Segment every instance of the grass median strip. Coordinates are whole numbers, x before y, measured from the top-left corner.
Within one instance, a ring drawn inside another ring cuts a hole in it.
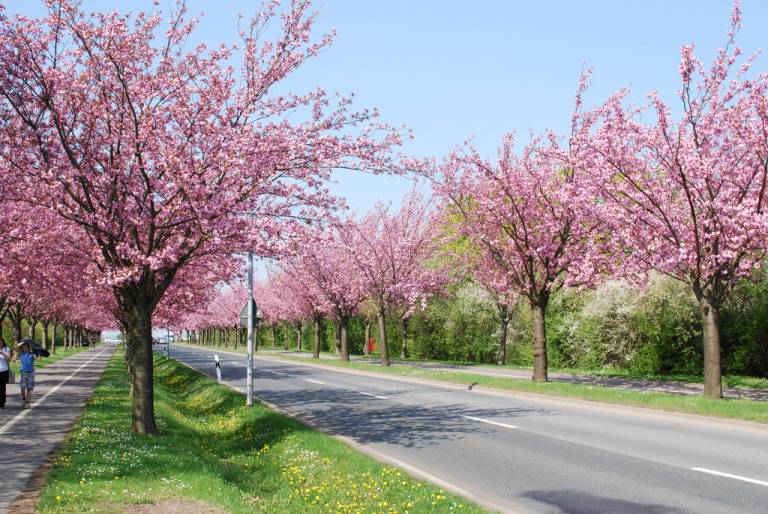
[[[162,512],[166,510],[205,512],[253,512],[276,513],[301,512],[355,512],[412,513],[485,512],[477,506],[357,452],[345,444],[259,404],[250,409],[244,406],[244,396],[170,359],[156,355],[155,405],[160,437],[137,436],[128,432],[130,421],[129,383],[122,352],[116,352],[82,417],[68,437],[64,448],[48,477],[38,510],[42,512]]]
[[[507,378],[462,372],[453,372],[438,370],[429,370],[410,366],[396,365],[385,367],[374,364],[333,360],[318,360],[310,358],[270,355],[270,357],[299,362],[309,362],[319,365],[355,369],[373,373],[430,379],[473,386],[478,386],[504,390],[571,398],[693,414],[768,423],[768,402],[743,399],[728,399],[714,400],[698,396],[683,396],[654,392],[639,392],[601,386],[555,382],[540,384],[524,379]]]

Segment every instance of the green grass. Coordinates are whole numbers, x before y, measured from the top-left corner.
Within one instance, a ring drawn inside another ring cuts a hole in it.
[[[339,441],[259,404],[250,409],[244,406],[244,396],[174,361],[156,354],[155,408],[161,435],[157,437],[139,436],[129,433],[130,407],[128,396],[128,378],[123,365],[123,355],[118,350],[111,361],[82,417],[70,434],[48,478],[38,510],[44,512],[115,512],[141,504],[155,504],[169,498],[183,498],[217,506],[228,512],[299,513],[328,512],[410,512],[415,513],[484,512],[480,508],[427,483],[413,479],[398,469],[382,465]]]
[[[739,399],[728,399],[714,400],[698,396],[682,396],[653,392],[638,392],[600,386],[555,382],[540,384],[531,381],[511,378],[494,377],[466,372],[453,372],[394,365],[389,367],[375,366],[366,363],[334,361],[328,360],[319,361],[309,358],[286,356],[278,356],[283,359],[301,362],[311,362],[321,365],[363,370],[367,372],[429,379],[469,385],[473,384],[496,389],[571,398],[693,414],[768,423],[768,402]]]

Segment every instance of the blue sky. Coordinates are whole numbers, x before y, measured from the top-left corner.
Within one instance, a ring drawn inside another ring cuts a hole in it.
[[[338,34],[333,46],[291,78],[287,86],[296,91],[320,85],[330,92],[355,93],[358,107],[378,107],[385,122],[410,126],[416,138],[405,150],[418,156],[441,156],[472,135],[481,152],[492,156],[503,134],[515,130],[523,140],[531,130],[566,130],[579,74],[585,64],[596,68],[588,101],[596,102],[622,86],[631,85],[638,101],[649,89],[657,89],[672,102],[678,86],[679,46],[695,41],[698,56],[707,63],[725,39],[731,5],[729,0],[555,1],[355,0],[329,0],[316,4],[321,13],[316,27],[320,32],[334,26]],[[252,0],[188,0],[191,13],[205,12],[197,37],[208,44],[233,40],[237,13],[250,14],[260,2]],[[354,210],[363,211],[378,200],[395,202],[412,186],[401,178],[363,176],[343,173],[333,191],[346,197]],[[768,46],[768,1],[747,0],[743,2],[744,27],[738,39],[747,53]],[[152,8],[151,0],[88,0],[85,5],[99,10]],[[37,0],[12,0],[6,3],[9,13],[39,14],[42,10]],[[758,60],[758,70],[768,69],[768,56]],[[169,0],[160,0],[161,9],[171,6]]]

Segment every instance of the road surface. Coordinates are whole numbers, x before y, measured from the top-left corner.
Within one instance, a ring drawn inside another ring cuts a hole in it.
[[[352,439],[357,445],[458,488],[496,510],[511,512],[576,513],[701,513],[768,513],[768,427],[570,400],[524,395],[480,392],[454,386],[403,380],[325,369],[262,357],[255,360],[255,395],[329,433]],[[219,353],[225,382],[241,390],[245,389],[245,356],[177,344],[170,355],[214,377],[213,354]]]

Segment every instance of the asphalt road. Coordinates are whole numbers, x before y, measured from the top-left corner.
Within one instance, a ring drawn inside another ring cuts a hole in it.
[[[254,371],[255,395],[331,434],[349,437],[354,443],[467,492],[488,506],[510,512],[581,513],[713,513],[768,513],[768,427],[583,402],[508,394],[493,394],[445,386],[346,373],[266,358],[257,358]],[[177,345],[172,348],[172,356],[214,377],[213,353],[219,353],[225,382],[243,391],[245,387],[245,356]]]
[[[36,370],[36,381],[31,409],[21,409],[20,395],[18,383],[7,385],[8,400],[5,409],[0,411],[0,467],[2,474],[2,486],[0,490],[0,512],[4,512],[22,491],[30,478],[53,448],[64,439],[81,412],[83,407],[101,376],[114,350],[115,345],[102,344]]]

